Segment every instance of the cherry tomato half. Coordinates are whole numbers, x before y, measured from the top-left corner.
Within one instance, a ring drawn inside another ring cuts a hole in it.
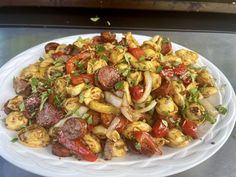
[[[76,61],[85,59],[90,57],[92,55],[88,52],[81,52],[83,53],[79,53],[73,56],[67,60],[66,65],[66,72],[67,74],[71,74],[73,70],[74,72],[76,69],[75,61],[76,63]]]
[[[197,124],[194,122],[190,120],[185,120],[182,125],[182,127],[183,133],[187,135],[192,137],[192,138],[196,139],[198,138],[197,133]]]
[[[134,132],[134,136],[136,140],[141,146],[140,152],[144,154],[144,155],[151,156],[154,154],[158,154],[161,155],[162,153],[158,146],[159,145],[156,145],[154,141],[152,136],[148,133],[147,132],[137,131],[138,132]]]
[[[137,85],[137,86],[130,87],[130,92],[134,100],[138,100],[139,99],[143,96],[144,92],[143,88]]]
[[[127,126],[129,122],[124,116],[119,116],[120,121],[118,125],[116,126],[116,130],[120,133],[122,133]]]
[[[71,81],[73,85],[77,85],[83,83],[89,83],[93,85],[94,85],[94,74],[81,74],[78,76],[71,76]]]
[[[186,74],[187,69],[185,65],[184,64],[181,64],[177,65],[174,69],[174,74],[178,76],[180,76],[184,74],[185,72]]]
[[[171,42],[163,42],[161,46],[161,54],[166,55],[167,54],[171,51],[172,47]]]
[[[144,52],[143,49],[139,48],[129,48],[128,51],[129,52],[137,59],[138,59],[142,56],[144,56]]]
[[[160,75],[163,77],[173,77],[174,75],[174,70],[168,66],[166,66],[161,70]]]
[[[169,131],[167,126],[165,125],[161,119],[157,119],[157,120],[154,125],[152,129],[152,133],[154,137],[161,138],[166,136],[168,132]]]

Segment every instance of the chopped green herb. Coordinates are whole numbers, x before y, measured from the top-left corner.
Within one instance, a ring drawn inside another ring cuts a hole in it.
[[[111,26],[110,20],[109,22],[108,20],[106,21],[108,26]]]
[[[215,107],[220,114],[225,115],[227,112],[227,108],[226,108],[221,105],[219,105]]]
[[[157,71],[157,73],[160,73],[163,68],[163,66],[158,66]]]
[[[86,119],[86,120],[89,125],[93,123],[93,119],[91,115]]]
[[[17,137],[14,138],[10,141],[13,143],[14,143],[19,140],[18,139]]]
[[[41,111],[42,110],[45,103],[48,98],[48,96],[49,96],[47,92],[43,92],[41,96],[41,102],[39,110]]]
[[[194,95],[198,93],[198,89],[195,87],[196,88],[192,88],[190,91],[190,93]]]
[[[126,54],[124,56],[125,61],[129,64],[130,64],[130,62],[131,58]]]
[[[199,92],[197,88],[193,88],[190,90],[189,91],[190,94],[187,99],[189,101],[187,102],[194,103],[198,102],[199,96]]]
[[[122,81],[118,82],[115,84],[115,89],[118,90],[122,89],[124,86],[124,82]]]
[[[126,77],[127,76],[128,76],[130,72],[130,68],[128,68],[122,71],[122,75]]]
[[[203,115],[203,118],[208,121],[212,124],[214,124],[216,121],[216,119],[207,112],[206,111]]]
[[[41,62],[45,59],[41,57],[39,59],[40,63]]]
[[[94,22],[97,22],[100,18],[97,16],[93,17],[91,17],[90,20]]]
[[[79,97],[79,102],[82,103],[83,103],[85,98],[84,95],[80,94]]]
[[[20,113],[21,111],[22,113],[25,109],[25,106],[23,101],[19,106]]]
[[[135,144],[135,148],[139,151],[141,151],[141,144],[137,142]]]
[[[108,62],[109,58],[107,56],[103,55],[102,57],[101,55],[101,59],[107,62]]]
[[[27,128],[25,127],[27,126],[23,125],[19,128],[22,129]]]
[[[62,108],[63,103],[62,99],[57,95],[55,96],[54,97],[54,102],[56,106],[60,108],[61,106]]]
[[[70,82],[70,77],[68,76],[65,77],[66,81],[66,86],[69,86]]]
[[[100,45],[96,45],[95,50],[98,54],[99,53],[105,51],[105,47],[103,45],[99,44]]]
[[[53,62],[53,64],[57,67],[61,66],[65,64],[65,61],[61,59],[59,59]]]
[[[164,56],[160,53],[160,62],[163,62],[161,63],[165,62]]]
[[[76,41],[82,41],[83,40],[81,36],[79,36]]]
[[[162,43],[169,43],[170,42],[169,38],[165,37],[162,38]]]
[[[30,118],[28,123],[30,127],[32,124],[32,120]]]
[[[91,114],[85,113],[84,113],[81,118],[84,119],[88,118],[90,115]]]
[[[72,75],[75,76],[79,76],[80,75],[79,71],[73,71]]]
[[[57,71],[52,74],[52,78],[55,79],[62,76],[64,74],[60,71]]]
[[[31,84],[32,92],[35,93],[37,92],[37,88],[39,83],[38,79],[34,78],[31,79]]]
[[[145,61],[145,57],[143,56],[142,55],[139,59],[140,62],[141,60],[141,62]]]
[[[81,116],[80,111],[78,108],[76,111],[72,112],[71,113],[72,116]]]

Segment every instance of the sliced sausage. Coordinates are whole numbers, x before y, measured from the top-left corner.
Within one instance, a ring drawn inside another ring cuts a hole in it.
[[[101,122],[104,127],[108,128],[112,121],[115,117],[115,116],[116,115],[112,114],[101,113]]]
[[[65,147],[59,143],[57,142],[53,144],[52,145],[52,154],[53,154],[60,157],[67,157],[71,156],[71,154],[70,150]]]
[[[97,36],[93,37],[93,44],[95,44],[95,45],[103,43],[102,38],[101,36]]]
[[[92,124],[94,126],[95,126],[99,124],[100,122],[101,117],[101,113],[91,110],[90,109],[87,113],[92,116],[92,121],[93,119]]]
[[[51,43],[47,43],[45,47],[44,46],[45,50],[46,54],[47,53],[51,50],[56,50],[56,48],[60,45],[58,43],[54,42],[49,42]]]
[[[40,98],[36,95],[33,95],[29,97],[24,100],[24,107],[25,105],[24,115],[28,118],[32,118],[32,114],[37,111],[39,107],[41,102]]]
[[[153,97],[157,97],[159,96],[164,97],[170,94],[171,88],[171,83],[168,81],[164,80],[159,88],[155,90],[151,93]]]
[[[26,96],[29,96],[30,95],[32,91],[31,92],[31,87],[29,83],[28,82],[17,77],[17,79],[16,77],[13,81],[13,86],[15,90],[16,93],[19,94]]]
[[[85,120],[80,118],[71,118],[67,120],[64,124],[62,128],[62,131],[65,136],[69,139],[76,139],[82,137],[86,134],[87,130],[87,124]]]
[[[116,83],[120,81],[121,79],[121,77],[117,70],[114,67],[110,66],[106,66],[102,68],[96,73],[95,80],[97,83],[97,85],[102,87],[102,89],[107,90],[112,89]]]
[[[101,32],[101,38],[103,42],[112,42],[116,40],[116,34],[112,32],[106,31],[105,32]]]
[[[53,106],[47,103],[45,103],[44,107],[41,111],[40,110],[36,116],[36,120],[37,124],[38,124],[43,127],[49,127],[55,124],[59,121],[64,117],[64,113],[62,111],[58,110]]]
[[[64,52],[60,51],[52,54],[52,58],[55,60],[62,60],[67,61],[68,58],[70,58],[70,56],[65,54]]]
[[[9,113],[13,111],[9,108],[8,108],[7,104],[8,106],[9,101],[9,99],[4,105],[4,110],[5,114],[9,114]]]

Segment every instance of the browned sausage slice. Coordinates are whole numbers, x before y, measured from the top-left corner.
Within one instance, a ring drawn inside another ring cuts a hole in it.
[[[96,126],[97,125],[100,123],[101,115],[101,113],[91,110],[90,109],[87,113],[92,116],[92,121],[93,119],[92,124],[92,125]]]
[[[58,110],[53,106],[47,103],[45,103],[44,107],[41,111],[40,110],[36,116],[36,120],[37,124],[38,124],[43,127],[49,127],[55,124],[59,121],[64,117],[64,115],[62,111]]]
[[[101,89],[108,90],[113,88],[115,84],[121,80],[121,77],[117,70],[114,67],[110,66],[106,66],[102,68],[96,73],[95,80],[97,82],[96,84],[101,87],[103,88]]]
[[[53,144],[52,145],[52,154],[53,154],[60,157],[67,157],[71,156],[71,154],[70,150],[65,147],[59,143],[57,142]]]
[[[24,107],[25,105],[24,115],[28,118],[32,118],[32,114],[37,111],[39,107],[41,102],[40,98],[36,95],[33,95],[29,97],[24,100]]]
[[[62,131],[65,136],[69,139],[74,139],[82,137],[86,134],[87,130],[87,124],[85,120],[80,118],[71,118],[65,122],[62,128]]]
[[[4,110],[5,114],[9,114],[12,110],[9,108],[8,108],[7,104],[8,106],[9,101],[9,99],[4,105]]]
[[[112,32],[106,31],[105,32],[101,32],[101,38],[103,42],[111,42],[115,41],[116,37],[116,34]]]
[[[51,43],[47,43],[45,47],[45,52],[47,53],[51,50],[56,50],[56,48],[60,45],[58,43],[54,42],[49,42]]]
[[[29,96],[31,93],[31,87],[29,83],[21,79],[16,77],[17,78],[14,78],[13,82],[13,86],[15,90],[16,93],[19,94],[26,96]]]

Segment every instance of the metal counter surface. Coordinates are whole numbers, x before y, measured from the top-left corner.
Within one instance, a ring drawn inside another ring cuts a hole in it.
[[[132,31],[132,33],[152,36],[158,34],[169,37],[172,41],[196,51],[208,59],[213,63],[224,73],[231,83],[235,91],[236,89],[236,34],[217,33],[183,32],[152,31],[151,31]],[[14,56],[27,49],[43,42],[58,38],[72,35],[90,33],[96,33],[102,31],[98,29],[94,30],[88,29],[69,29],[47,28],[0,28],[0,67]],[[202,176],[211,177],[236,177],[236,155],[235,151],[236,147],[236,142],[232,137],[232,135],[236,135],[236,128],[235,128],[225,145],[212,157],[201,164],[184,172],[171,176],[174,177],[204,177]],[[40,177],[40,176],[27,172],[7,162],[7,161],[0,157],[0,177]],[[116,30],[116,32],[124,32],[122,31]],[[4,94],[4,91],[0,92]]]

